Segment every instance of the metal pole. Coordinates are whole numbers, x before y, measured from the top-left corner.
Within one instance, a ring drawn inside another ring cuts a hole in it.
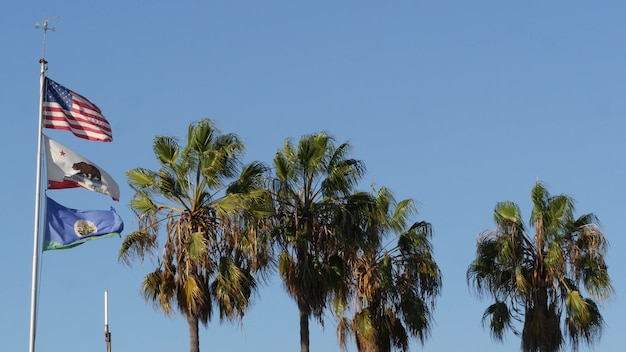
[[[108,291],[105,291],[104,294],[104,330],[105,340],[107,347],[107,352],[111,352],[111,333],[109,332],[108,315]]]
[[[39,60],[40,66],[39,111],[38,124],[36,170],[35,204],[34,211],[33,251],[32,270],[31,301],[30,327],[29,344],[29,352],[35,352],[35,347],[37,307],[39,263],[38,254],[39,256],[40,221],[40,199],[42,176],[42,140],[43,118],[43,106],[45,87],[45,73],[47,69],[47,62],[45,59],[46,37],[47,31],[55,29],[48,26],[48,21],[58,18],[58,15],[56,18],[44,20],[42,24],[36,23],[35,28],[42,28],[44,33],[42,58]]]
[[[40,206],[41,180],[42,156],[42,125],[43,103],[44,86],[45,80],[46,61],[43,57],[40,61],[41,66],[40,81],[40,93],[39,116],[38,139],[36,174],[36,189],[34,219],[34,230],[32,270],[31,303],[30,328],[30,333],[29,352],[35,352],[36,321],[37,296],[38,290],[38,276],[39,262],[38,258],[39,252]]]

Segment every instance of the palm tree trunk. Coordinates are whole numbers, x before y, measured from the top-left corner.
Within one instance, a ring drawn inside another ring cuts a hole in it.
[[[309,314],[304,310],[306,309],[299,308],[300,318],[300,338],[301,352],[309,352]]]
[[[190,352],[200,352],[199,345],[199,327],[198,318],[188,314],[187,319],[189,326],[190,348]]]

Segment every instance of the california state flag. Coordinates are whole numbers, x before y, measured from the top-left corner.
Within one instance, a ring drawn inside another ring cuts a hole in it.
[[[60,189],[81,187],[93,191],[111,196],[113,200],[118,201],[120,194],[118,185],[108,173],[92,162],[59,143],[44,135],[44,146],[45,146],[48,189]]]

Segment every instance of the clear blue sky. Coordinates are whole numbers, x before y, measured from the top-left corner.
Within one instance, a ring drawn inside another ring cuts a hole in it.
[[[2,100],[4,128],[0,129],[5,165],[0,190],[5,205],[2,213],[4,253],[0,258],[3,273],[0,296],[4,306],[0,319],[2,351],[24,351],[28,348],[35,188],[39,63],[42,53],[42,33],[33,24],[57,16],[47,42],[48,76],[99,105],[113,126],[113,143],[88,142],[63,131],[45,131],[49,136],[98,164],[117,180],[122,194],[119,204],[98,193],[81,190],[48,191],[48,195],[68,207],[92,209],[115,207],[126,222],[125,236],[137,226],[127,203],[132,195],[124,176],[126,170],[137,167],[157,168],[151,148],[155,134],[184,136],[188,124],[205,117],[214,118],[223,132],[236,133],[247,143],[246,161],[270,161],[286,139],[324,130],[353,145],[353,156],[364,161],[369,171],[361,189],[373,184],[390,187],[398,198],[412,198],[420,203],[418,219],[433,223],[435,257],[443,272],[443,294],[438,300],[432,334],[423,347],[415,340],[411,351],[518,351],[520,339],[509,333],[504,344],[492,342],[488,331],[481,326],[481,314],[490,301],[480,301],[466,286],[465,272],[475,253],[475,242],[481,231],[493,227],[492,213],[495,202],[509,200],[519,203],[526,220],[530,214],[530,190],[537,179],[545,183],[552,194],[566,193],[577,199],[577,215],[593,211],[599,218],[611,245],[607,260],[616,291],[615,299],[601,306],[607,325],[601,342],[588,351],[622,351],[626,342],[624,256],[620,255],[626,248],[623,223],[626,201],[624,149],[626,73],[626,3],[619,1],[590,2],[586,1],[222,1],[39,1],[6,3],[0,23]],[[188,350],[187,323],[179,314],[168,318],[145,302],[138,288],[144,274],[154,267],[149,263],[129,268],[116,262],[121,238],[94,241],[69,250],[42,254],[36,351],[79,352],[105,350],[103,296],[109,290],[109,320],[114,352]],[[298,351],[298,311],[277,279],[263,288],[241,326],[214,321],[200,333],[202,351]],[[333,320],[329,317],[324,328],[311,322],[311,351],[338,351]]]

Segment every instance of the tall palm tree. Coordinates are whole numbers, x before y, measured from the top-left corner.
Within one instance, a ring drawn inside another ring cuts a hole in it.
[[[155,270],[146,276],[141,286],[146,299],[169,315],[175,308],[188,319],[191,352],[199,352],[198,322],[206,326],[212,317],[214,305],[219,309],[219,319],[240,319],[250,304],[250,298],[258,283],[254,274],[265,268],[270,261],[271,253],[266,245],[261,216],[268,193],[262,190],[265,167],[256,161],[241,168],[241,173],[235,178],[241,166],[240,160],[245,146],[235,134],[220,134],[211,120],[205,119],[189,126],[186,146],[180,146],[174,137],[158,136],[154,139],[153,151],[161,167],[157,172],[138,167],[127,172],[128,182],[135,192],[130,204],[138,218],[138,229],[124,239],[119,254],[120,261],[131,266],[134,258],[143,262],[146,257],[152,258],[157,255],[161,225],[165,225],[164,245]]]
[[[351,236],[355,235],[356,222],[349,208],[353,206],[354,188],[365,172],[363,162],[347,157],[350,146],[346,143],[335,145],[334,138],[323,132],[302,137],[297,145],[287,140],[283,148],[277,152],[274,162],[276,172],[273,189],[277,218],[276,237],[279,253],[279,271],[287,292],[296,301],[300,318],[300,344],[302,352],[309,352],[309,319],[315,316],[323,325],[323,314],[333,292],[340,292],[345,276],[346,261],[354,250],[355,246]]]
[[[349,335],[354,338],[358,351],[367,352],[390,351],[395,348],[406,352],[409,347],[409,336],[417,337],[423,344],[428,335],[431,325],[435,299],[440,293],[442,282],[441,272],[432,255],[432,247],[429,240],[432,236],[432,226],[426,222],[415,222],[406,230],[409,217],[416,212],[414,202],[409,199],[397,202],[388,188],[381,188],[374,197],[376,206],[372,210],[366,227],[374,228],[380,241],[370,243],[374,245],[362,247],[356,260],[351,263],[351,299],[346,302],[337,301],[335,313],[339,316],[337,331],[340,347],[345,351]],[[384,246],[381,240],[393,233],[399,233],[396,246]]]
[[[564,346],[564,336],[561,323],[573,349],[577,348],[581,341],[591,344],[601,337],[603,322],[597,303],[605,300],[614,294],[604,257],[608,245],[603,232],[595,215],[591,213],[574,218],[574,199],[565,195],[551,196],[539,181],[532,190],[531,195],[533,206],[529,225],[534,228],[534,236],[528,233],[522,221],[519,207],[513,202],[497,202],[494,213],[495,229],[484,232],[478,239],[476,257],[467,270],[468,282],[479,295],[488,295],[496,300],[483,313],[483,322],[489,321],[492,337],[501,341],[505,331],[510,329],[516,332],[514,325],[515,319],[524,323],[521,333],[521,347],[524,352],[548,352],[557,351]]]

